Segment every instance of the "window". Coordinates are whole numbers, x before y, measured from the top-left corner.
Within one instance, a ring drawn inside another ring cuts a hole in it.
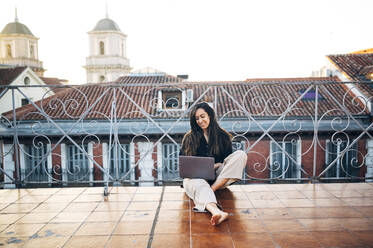
[[[101,75],[99,79],[99,82],[104,82],[105,80],[105,76]]]
[[[128,144],[118,144],[117,146],[113,145],[112,146],[110,150],[110,163],[109,174],[114,178],[118,179],[122,178],[125,174],[127,174],[130,169],[130,145]],[[128,177],[130,176],[129,174]]]
[[[182,93],[179,91],[163,91],[162,93],[163,109],[181,109],[182,107]]]
[[[6,46],[6,53],[7,57],[11,57],[10,58],[12,57],[12,51],[11,46],[12,45],[8,44]]]
[[[177,145],[173,143],[163,143],[162,146],[162,176],[163,180],[175,179],[179,177],[179,166],[178,161],[179,157],[180,145]]]
[[[88,159],[86,155],[77,147],[74,145],[67,145],[67,177],[68,181],[84,180],[88,180],[89,178],[89,172]],[[84,151],[88,152],[88,145],[83,145],[85,146],[81,147]]]
[[[31,102],[26,98],[22,98],[21,101],[21,105],[23,106],[28,104]]]
[[[100,41],[99,43],[99,47],[100,55],[104,55],[105,53],[105,45],[103,41]]]
[[[325,174],[326,177],[338,178],[354,176],[358,176],[359,170],[358,166],[357,157],[357,142],[348,150],[343,154],[345,150],[351,143],[348,144],[346,141],[333,142],[327,139],[326,162],[326,169],[330,164],[334,162],[334,163],[328,170]],[[336,159],[338,160],[335,163],[334,160]]]
[[[25,147],[25,163],[26,161],[25,168],[25,177],[28,176],[28,177],[24,179],[27,181],[41,181],[39,182],[45,181],[43,182],[48,181],[48,172],[47,174],[48,169],[47,162],[48,164],[47,153],[47,148],[46,144],[41,145],[43,146],[27,145]],[[28,173],[32,172],[30,175]]]
[[[30,56],[31,58],[35,58],[34,45],[30,45]]]
[[[297,161],[297,152],[298,142],[277,142],[278,144],[271,142],[271,147],[270,178],[300,178],[301,174],[298,165],[293,161]]]
[[[30,78],[26,76],[24,79],[24,85],[30,85]]]

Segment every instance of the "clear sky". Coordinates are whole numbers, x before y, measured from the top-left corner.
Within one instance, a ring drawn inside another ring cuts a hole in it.
[[[45,76],[64,78],[75,84],[85,83],[86,74],[83,66],[88,55],[88,31],[92,30],[98,21],[105,17],[105,5],[107,1],[109,18],[113,19],[127,36],[127,52],[131,67],[137,69],[149,66],[173,75],[188,74],[191,80],[243,80],[247,78],[280,77],[297,77],[310,76],[312,71],[321,67],[326,63],[325,54],[345,53],[373,47],[372,17],[373,1],[367,0],[230,0],[68,0],[0,0],[0,31],[8,23],[14,21],[14,9],[17,4],[19,21],[27,26],[35,36],[39,38],[39,57],[47,70]]]

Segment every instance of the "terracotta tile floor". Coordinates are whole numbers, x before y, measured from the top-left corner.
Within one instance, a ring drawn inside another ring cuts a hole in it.
[[[215,227],[209,224],[210,215],[206,213],[196,213],[192,211],[193,203],[186,195],[182,188],[175,186],[153,187],[118,187],[110,188],[110,195],[103,198],[103,188],[57,188],[0,190],[0,247],[62,247],[66,248],[75,247],[171,247],[303,247],[373,247],[373,183],[336,183],[334,184],[270,184],[234,185],[217,193],[218,201],[230,215],[228,220]]]

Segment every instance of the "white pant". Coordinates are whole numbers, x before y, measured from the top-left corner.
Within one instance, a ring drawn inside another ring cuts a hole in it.
[[[207,181],[203,179],[193,179],[185,178],[183,181],[183,186],[185,190],[187,195],[193,200],[195,205],[195,209],[200,211],[204,211],[207,204],[210,203],[217,203],[215,195]],[[229,155],[224,161],[222,165],[216,171],[217,179],[224,178],[228,178],[231,179],[224,185],[227,186],[238,180],[242,179],[242,173],[246,165],[247,159],[247,154],[243,151],[239,150]]]

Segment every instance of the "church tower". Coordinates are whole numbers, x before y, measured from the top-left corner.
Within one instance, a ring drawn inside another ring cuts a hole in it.
[[[87,83],[94,83],[115,81],[119,77],[127,74],[131,70],[127,56],[126,49],[126,42],[127,34],[122,33],[118,25],[112,20],[108,18],[108,14],[106,12],[106,18],[100,20],[96,25],[92,31],[88,32],[89,40],[89,57],[86,58],[86,65],[83,67],[86,69],[87,79]]]
[[[44,72],[43,66],[41,61],[39,61],[38,52],[38,38],[34,36],[27,26],[23,24],[18,21],[17,12],[17,8],[15,11],[15,21],[7,24],[1,32],[0,35],[0,64],[6,65],[17,66],[28,66],[39,76],[43,76]]]

